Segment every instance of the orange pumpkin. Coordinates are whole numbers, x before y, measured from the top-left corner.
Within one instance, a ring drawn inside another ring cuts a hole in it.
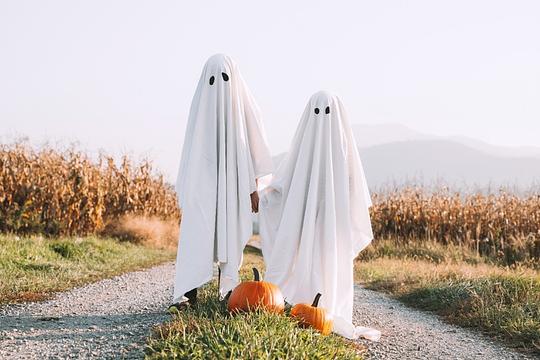
[[[258,308],[262,308],[269,311],[277,313],[282,313],[284,310],[284,298],[279,288],[275,285],[268,282],[260,281],[260,276],[257,269],[253,267],[254,281],[243,282],[236,287],[231,294],[228,301],[228,308],[230,312],[251,311]]]
[[[318,293],[315,298],[312,304],[298,304],[293,307],[291,311],[291,316],[295,318],[299,321],[302,326],[307,327],[312,327],[320,332],[324,335],[328,335],[332,331],[333,323],[332,319],[328,317],[324,308],[319,308],[318,305],[321,295],[322,294]]]

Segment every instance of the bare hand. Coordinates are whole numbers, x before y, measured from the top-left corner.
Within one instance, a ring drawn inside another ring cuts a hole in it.
[[[258,193],[259,192],[255,191],[254,192],[250,194],[251,200],[251,205],[253,214],[254,213],[258,213],[259,209],[259,198]]]

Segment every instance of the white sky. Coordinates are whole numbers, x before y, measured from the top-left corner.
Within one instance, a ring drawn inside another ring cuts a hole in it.
[[[540,145],[540,0],[395,1],[247,1],[35,0],[0,0],[0,135],[3,140],[25,134],[35,141],[79,141],[83,148],[91,150],[102,148],[114,153],[127,152],[149,156],[172,178],[176,174],[190,102],[204,62],[212,54],[222,52],[234,57],[263,111],[267,133],[273,153],[286,151],[308,97],[317,90],[326,89],[340,94],[354,123],[400,123],[421,131],[441,135],[461,134],[504,145]]]

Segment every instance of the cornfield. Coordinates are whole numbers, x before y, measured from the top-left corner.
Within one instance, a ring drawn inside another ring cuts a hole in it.
[[[425,240],[440,242],[446,244],[450,243],[469,247],[479,254],[500,259],[507,264],[540,259],[540,195],[534,194],[522,197],[502,191],[497,194],[462,194],[442,189],[433,192],[418,188],[412,187],[373,195],[374,205],[371,210],[372,225],[376,238],[391,239],[398,243]]]
[[[95,161],[76,149],[61,151],[45,148],[37,151],[22,142],[9,145],[0,145],[0,232],[24,233],[39,233],[49,235],[84,235],[99,232],[111,221],[126,215],[138,215],[168,219],[179,219],[180,216],[174,189],[166,183],[161,175],[154,175],[149,160],[136,164],[125,156],[118,167],[110,156],[102,155]]]
[[[146,161],[136,164],[125,156],[118,166],[110,156],[102,155],[94,161],[76,149],[60,151],[47,148],[36,150],[24,144],[0,145],[0,232],[24,233],[38,233],[48,235],[82,235],[100,232],[110,224],[130,215],[178,221],[180,217],[174,190],[161,176],[153,173],[150,162]],[[423,188],[409,188],[373,194],[372,223],[376,239],[388,239],[394,241],[397,245],[419,241],[429,241],[466,246],[479,254],[500,259],[507,264],[540,259],[540,196],[537,192],[527,196],[520,196],[507,192],[495,194],[462,194],[443,189],[429,192]]]

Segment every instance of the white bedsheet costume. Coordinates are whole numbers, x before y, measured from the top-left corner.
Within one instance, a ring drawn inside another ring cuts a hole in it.
[[[272,171],[272,162],[265,137],[258,106],[248,89],[234,62],[227,56],[219,54],[211,57],[204,66],[191,106],[187,127],[176,188],[182,215],[174,291],[174,301],[181,301],[185,293],[204,284],[212,279],[214,263],[218,263],[221,270],[220,295],[224,295],[239,283],[238,272],[242,259],[242,252],[252,232],[252,217],[250,195],[256,188],[256,178],[266,175]]]
[[[320,304],[334,317],[334,332],[351,339],[361,336],[377,341],[381,332],[367,328],[357,327],[352,324],[353,300],[353,261],[357,254],[369,244],[373,237],[369,214],[371,202],[362,166],[354,137],[340,99],[326,92],[319,92],[312,96],[303,114],[289,152],[277,171],[272,181],[262,194],[260,209],[262,248],[267,267],[265,280],[277,284],[281,289],[287,302],[292,304],[311,303],[318,292],[322,294]]]

